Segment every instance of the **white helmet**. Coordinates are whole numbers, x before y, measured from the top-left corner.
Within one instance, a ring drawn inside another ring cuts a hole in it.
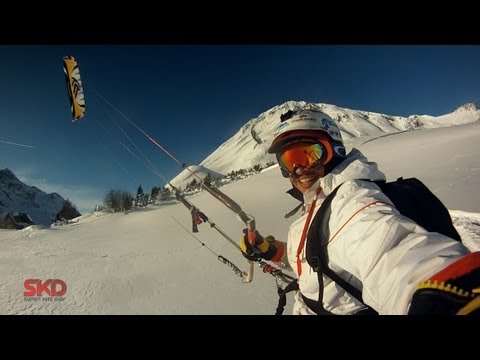
[[[274,132],[274,138],[270,147],[267,153],[276,153],[280,146],[296,138],[310,138],[314,139],[318,137],[320,133],[325,134],[333,141],[343,144],[341,134],[334,120],[323,112],[316,110],[310,110],[298,109],[296,110],[290,110],[281,116],[281,122]]]

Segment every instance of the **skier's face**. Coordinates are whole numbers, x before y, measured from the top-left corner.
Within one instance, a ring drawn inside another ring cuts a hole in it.
[[[317,180],[325,174],[324,164],[330,160],[333,152],[328,150],[329,143],[318,139],[318,142],[307,141],[294,143],[283,148],[276,155],[283,176],[288,177],[296,188],[303,193],[310,189]]]
[[[303,193],[304,193],[313,186],[313,185],[320,177],[324,176],[324,170],[325,170],[323,165],[317,162],[316,166],[302,167],[304,166],[297,166],[291,174],[289,178],[293,186]]]

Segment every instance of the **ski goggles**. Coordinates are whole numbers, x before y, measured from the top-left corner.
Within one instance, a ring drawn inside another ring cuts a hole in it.
[[[295,175],[295,170],[300,166],[306,169],[310,169],[324,165],[331,160],[333,154],[331,146],[327,140],[320,140],[315,143],[301,142],[293,144],[276,154],[277,160],[283,176],[286,177],[291,177]]]

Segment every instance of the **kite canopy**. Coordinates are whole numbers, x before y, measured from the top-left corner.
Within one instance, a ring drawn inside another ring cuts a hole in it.
[[[66,56],[63,58],[64,70],[71,107],[72,117],[73,122],[80,119],[84,116],[85,110],[85,102],[84,93],[77,62],[73,56]]]

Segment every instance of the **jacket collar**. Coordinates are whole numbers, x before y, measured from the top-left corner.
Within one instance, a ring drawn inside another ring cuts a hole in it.
[[[377,164],[374,162],[369,162],[365,156],[357,149],[353,148],[344,160],[328,174],[318,180],[308,191],[303,194],[304,202],[308,207],[311,204],[315,196],[316,191],[320,185],[322,187],[322,191],[318,198],[319,199],[325,198],[329,194],[338,186],[346,181],[359,179],[382,180],[386,179],[385,175],[378,168]]]

